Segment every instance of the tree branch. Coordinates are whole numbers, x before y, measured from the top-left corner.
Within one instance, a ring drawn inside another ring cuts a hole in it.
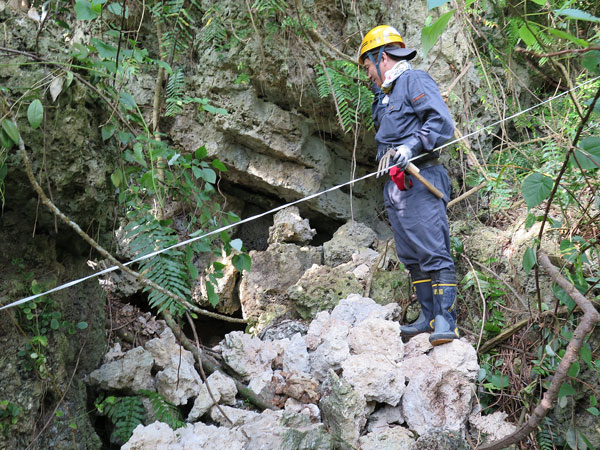
[[[559,51],[542,54],[537,53],[520,47],[516,47],[515,51],[526,54],[534,56],[538,58],[546,58],[568,54],[580,54],[590,52],[588,51],[600,50],[600,46],[590,46],[590,47],[579,49],[567,49]]]
[[[49,209],[80,236],[90,245],[113,264],[136,279],[145,286],[155,289],[185,306],[187,308],[199,314],[225,321],[236,323],[247,323],[247,320],[234,318],[202,309],[194,305],[183,298],[167,290],[140,274],[134,271],[120,262],[80,228],[78,224],[74,222],[61,212],[50,200],[46,195],[34,177],[30,161],[25,150],[23,140],[19,137],[19,150],[24,162],[27,175],[31,184],[36,192],[40,197],[45,206]]]
[[[579,351],[583,344],[586,335],[592,331],[600,319],[600,315],[591,302],[585,297],[566,279],[561,275],[559,271],[550,261],[547,255],[540,253],[538,260],[551,277],[577,304],[584,314],[575,330],[563,356],[548,388],[527,422],[512,434],[494,442],[480,446],[480,450],[499,450],[521,441],[537,428],[543,419],[553,407],[563,382],[567,377],[569,368],[578,358]]]

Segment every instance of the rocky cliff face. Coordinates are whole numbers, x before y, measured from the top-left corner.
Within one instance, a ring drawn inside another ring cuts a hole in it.
[[[186,69],[191,76],[188,88],[189,96],[208,97],[212,104],[225,108],[229,114],[224,116],[199,117],[194,110],[188,110],[167,127],[175,142],[188,152],[202,145],[225,162],[230,170],[223,174],[225,179],[224,190],[248,204],[266,209],[322,191],[372,172],[375,168],[375,150],[372,131],[361,128],[355,134],[341,131],[332,99],[319,98],[315,83],[315,70],[320,67],[322,59],[335,59],[327,48],[316,42],[312,45],[287,31],[260,39],[253,33],[227,50],[216,48],[209,43],[199,43],[198,60]],[[353,58],[360,43],[360,35],[376,24],[383,22],[397,26],[408,45],[419,47],[421,29],[427,14],[422,2],[358,2],[349,8],[341,9],[337,2],[322,1],[307,8],[316,24],[315,30],[326,40]],[[380,216],[383,207],[381,193],[383,182],[373,177],[353,185],[351,199],[348,186],[298,205],[304,217],[308,217],[317,229],[331,233],[351,217],[385,233]],[[444,92],[467,65],[468,51],[464,35],[457,27],[449,29],[439,45],[425,59],[420,51],[413,68],[428,70]],[[465,104],[460,84],[449,97],[449,105],[458,121],[470,101]],[[229,15],[244,14],[243,3],[232,3],[227,5]],[[235,83],[241,73],[246,75],[245,82]],[[471,80],[477,78],[472,67],[468,74]],[[353,159],[357,167],[352,174]],[[314,53],[318,46],[320,55]]]

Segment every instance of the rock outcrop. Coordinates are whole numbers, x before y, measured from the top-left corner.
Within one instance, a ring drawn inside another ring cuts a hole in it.
[[[228,448],[350,449],[355,448],[423,449],[431,447],[433,441],[448,442],[460,449],[470,425],[474,433],[486,433],[493,427],[497,436],[509,433],[513,428],[504,421],[505,417],[482,418],[475,409],[475,381],[479,368],[473,345],[464,339],[434,348],[428,343],[427,334],[419,335],[405,344],[401,339],[399,325],[395,320],[397,305],[380,305],[360,295],[352,295],[342,300],[332,311],[319,312],[306,331],[263,340],[238,331],[228,333],[216,349],[221,352],[224,363],[257,394],[268,395],[281,410],[260,412],[241,407],[235,385],[229,377],[217,372],[207,379],[213,398],[208,395],[207,386],[199,382],[187,427],[174,431],[168,430],[158,423],[138,427],[124,449],[136,449],[150,443],[159,430],[167,448],[214,448],[227,435]],[[165,351],[172,342],[172,335],[166,330],[161,337],[148,343],[155,369],[174,362]],[[216,429],[223,434],[211,444]],[[140,353],[144,349],[135,349],[122,356],[124,361],[130,352]]]

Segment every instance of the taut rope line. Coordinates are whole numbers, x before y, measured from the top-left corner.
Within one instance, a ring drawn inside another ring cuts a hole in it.
[[[303,198],[274,208],[268,211],[247,218],[233,224],[230,224],[202,235],[178,243],[166,248],[141,256],[123,264],[127,266],[152,257],[172,249],[177,248],[229,229],[242,224],[247,223],[286,208],[318,197],[341,188],[369,178],[377,174],[377,171],[365,175],[361,177],[310,195]],[[579,89],[599,79],[599,76],[578,85],[569,90],[543,101],[533,106],[493,123],[436,148],[436,150],[440,150],[500,124],[513,119],[532,110],[551,102],[571,92]],[[0,311],[6,309],[31,301],[42,296],[68,288],[90,279],[112,272],[120,268],[117,266],[113,266],[103,270],[61,285],[44,292],[21,299],[0,307]],[[420,155],[410,160],[414,161],[425,155]]]

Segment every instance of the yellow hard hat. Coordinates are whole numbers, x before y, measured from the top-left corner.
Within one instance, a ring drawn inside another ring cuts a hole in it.
[[[386,51],[400,57],[411,59],[416,55],[416,50],[412,49],[406,49],[402,38],[396,28],[388,25],[381,25],[372,29],[367,33],[362,41],[359,52],[359,63],[363,64],[365,54],[374,49],[389,44],[393,44]]]

